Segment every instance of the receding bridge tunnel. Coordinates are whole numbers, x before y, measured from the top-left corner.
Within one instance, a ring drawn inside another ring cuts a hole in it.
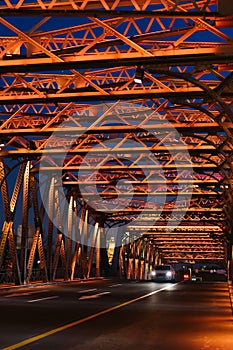
[[[0,2],[0,225],[0,306],[7,319],[2,329],[7,331],[0,341],[1,348],[11,350],[29,345],[31,349],[52,347],[59,342],[52,337],[71,332],[59,346],[76,349],[76,337],[70,328],[78,326],[82,329],[78,350],[88,348],[86,332],[89,326],[93,334],[92,348],[117,349],[116,339],[121,339],[123,349],[137,348],[131,338],[144,349],[169,349],[177,342],[177,349],[231,349],[233,330],[216,328],[214,317],[223,318],[232,305],[233,256],[232,251],[232,209],[233,93],[232,6],[225,1],[207,0],[190,1],[154,0],[85,0],[6,0]],[[9,342],[8,311],[16,305],[15,325],[20,328]],[[187,329],[183,348],[171,325],[177,318],[177,329]],[[164,338],[166,323],[175,340],[171,345],[168,340],[160,341],[158,323]],[[121,320],[123,333],[110,322],[112,312],[116,312],[116,319]],[[38,312],[38,329],[32,317],[37,303],[44,306]],[[108,343],[101,332],[97,334],[96,319],[108,333]],[[192,332],[190,318],[195,323],[197,339]],[[28,330],[22,329],[19,322],[21,315]],[[183,311],[183,320],[178,314],[178,305]],[[124,307],[134,311],[124,315]],[[224,345],[220,339],[228,331]],[[215,335],[208,333],[207,323]],[[213,318],[208,312],[213,307]],[[169,324],[165,315],[169,311]],[[141,324],[133,325],[140,318]],[[33,303],[24,308],[26,302]],[[202,317],[198,326],[198,315]],[[32,298],[31,293],[39,294]]]

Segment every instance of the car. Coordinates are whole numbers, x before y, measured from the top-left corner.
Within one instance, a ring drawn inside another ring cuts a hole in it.
[[[191,269],[186,269],[188,270],[183,270],[181,274],[181,280],[186,281],[190,281],[192,276],[192,272]]]
[[[186,281],[190,281],[190,274],[186,272],[183,274],[183,280]]]
[[[172,265],[166,264],[163,264],[159,265],[155,265],[152,270],[151,275],[151,280],[156,281],[167,281],[174,282],[176,278],[176,273]]]

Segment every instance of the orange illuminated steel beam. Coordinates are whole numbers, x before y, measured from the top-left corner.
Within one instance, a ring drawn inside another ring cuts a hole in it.
[[[12,1],[8,0],[5,4],[0,7],[4,9],[8,8],[11,9],[30,9],[30,8],[46,10],[47,9],[62,9],[60,10],[69,9],[75,10],[98,9],[103,9],[107,11],[121,9],[121,7],[129,7],[135,9],[133,10],[142,11],[146,10],[149,6],[156,5],[160,8],[168,10],[173,11],[177,9],[177,5],[175,1],[174,2],[170,1],[166,6],[163,1],[159,0],[149,0],[145,1],[141,0],[123,0],[119,1],[111,0],[107,2],[100,0],[87,0],[77,5],[73,0],[60,0],[59,2],[52,0],[47,0],[46,5],[39,0],[31,0],[26,3],[20,2],[16,4]],[[195,8],[192,2],[188,1],[184,1],[182,8],[189,10],[194,8],[200,11],[204,9],[207,10],[212,5],[217,3],[213,0],[208,1],[206,0],[200,0],[196,1]]]

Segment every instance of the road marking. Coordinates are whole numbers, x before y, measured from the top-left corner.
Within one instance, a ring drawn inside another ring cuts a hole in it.
[[[78,291],[78,293],[86,293],[90,292],[95,291],[98,289],[96,288],[92,288],[94,289],[89,289]]]
[[[115,285],[111,285],[108,287],[112,288],[120,286],[122,286],[122,284],[113,284]]]
[[[112,293],[110,292],[101,292],[101,293],[90,295],[81,296],[78,300],[83,300],[97,298],[103,295],[110,294]]]
[[[7,298],[13,297],[18,296],[16,297],[29,295],[35,294],[44,293],[48,291],[49,290],[44,290],[42,291],[35,291],[29,292],[19,293],[15,293],[8,295],[5,296],[3,297]]]
[[[48,297],[37,299],[27,301],[28,303],[32,303],[41,301],[48,300],[52,299],[59,298],[59,296],[51,296],[49,297]]]
[[[71,328],[88,321],[100,316],[121,308],[131,304],[138,301],[146,298],[165,290],[170,289],[171,285],[165,287],[136,298],[132,299],[120,304],[104,310],[94,314],[86,317],[67,324],[51,330],[40,334],[36,336],[29,338],[25,340],[2,349],[3,350],[14,350],[35,342],[39,340],[55,334],[63,331],[67,329]],[[181,282],[177,282],[173,286],[178,284]]]

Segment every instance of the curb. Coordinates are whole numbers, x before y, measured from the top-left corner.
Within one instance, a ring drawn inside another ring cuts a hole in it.
[[[63,285],[77,283],[81,283],[86,281],[97,280],[101,280],[106,277],[92,277],[94,278],[84,279],[78,278],[78,279],[66,281],[60,281],[50,282],[38,283],[19,285],[15,285],[0,287],[0,293],[6,291],[14,290],[18,290],[30,288],[43,287],[54,286],[59,285]]]

